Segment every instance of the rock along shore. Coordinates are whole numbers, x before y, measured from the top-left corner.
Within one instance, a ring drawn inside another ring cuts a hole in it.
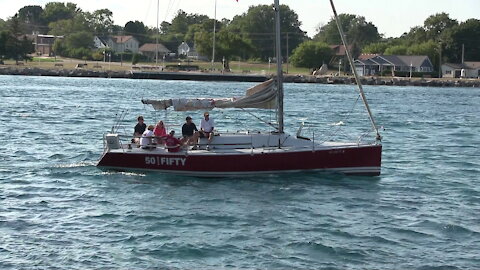
[[[271,78],[271,75],[218,74],[183,72],[157,73],[157,76],[153,76],[153,73],[145,73],[151,76],[134,76],[143,72],[119,71],[91,70],[85,69],[48,69],[34,68],[0,67],[0,75],[48,76],[63,77],[78,77],[101,78],[116,78],[161,79],[191,80],[230,81],[247,81],[258,82],[260,77],[261,80]],[[365,85],[380,85],[403,86],[447,87],[480,87],[480,79],[458,79],[454,78],[450,79],[422,78],[384,77],[362,77],[361,82]],[[283,80],[287,83],[307,83],[330,84],[356,84],[353,77],[314,76],[308,75],[285,75]]]

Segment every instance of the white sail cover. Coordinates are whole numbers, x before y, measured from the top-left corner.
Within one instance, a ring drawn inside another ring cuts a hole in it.
[[[164,110],[173,105],[174,111],[209,110],[215,108],[253,108],[274,109],[277,105],[277,92],[275,88],[275,84],[273,79],[264,82],[246,90],[246,95],[242,97],[224,98],[192,98],[188,99],[184,98],[178,99],[150,100],[151,99],[142,100],[142,103],[151,105],[156,110]]]

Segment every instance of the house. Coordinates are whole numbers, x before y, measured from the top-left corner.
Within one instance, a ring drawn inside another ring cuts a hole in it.
[[[391,71],[393,76],[397,72],[412,72],[429,73],[434,71],[433,65],[428,56],[402,55],[382,55],[370,54],[368,55],[360,55],[358,59],[354,61],[355,66],[357,73],[361,76],[378,75],[385,71]]]
[[[45,35],[39,34],[35,34],[31,36],[30,36],[33,41],[32,41],[35,48],[35,52],[40,55],[45,55],[52,56],[54,55],[53,46],[55,42],[56,38],[57,39],[65,38],[63,36]]]
[[[144,55],[151,61],[156,59],[156,54],[158,50],[158,59],[162,59],[163,58],[170,53],[170,49],[169,51],[163,44],[147,43],[146,43],[139,48],[139,52]]]
[[[333,54],[332,58],[330,60],[329,65],[332,66],[338,66],[341,60],[343,64],[344,64],[348,63],[348,59],[346,57],[346,47],[343,45],[329,45],[329,46],[332,50]],[[348,48],[351,53],[354,46],[350,45],[349,44]]]
[[[138,53],[139,51],[139,42],[135,37],[131,36],[111,36],[107,41],[107,46],[116,52],[126,52],[128,51],[134,53]]]
[[[109,39],[105,37],[94,36],[94,47],[98,49],[102,49],[109,48],[107,40]]]
[[[197,51],[196,52],[195,46],[191,47],[185,42],[182,42],[178,47],[177,51],[179,56],[182,55],[189,59],[201,60],[205,61],[208,60],[208,57],[200,55]]]
[[[452,63],[444,63],[441,67],[442,73],[442,77],[447,78],[480,78],[480,62],[465,62],[462,64],[463,63],[458,64]]]

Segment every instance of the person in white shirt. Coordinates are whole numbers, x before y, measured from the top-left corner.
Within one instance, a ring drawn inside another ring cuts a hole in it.
[[[156,147],[153,145],[154,129],[155,128],[153,125],[149,125],[147,129],[142,135],[140,139],[140,144],[143,149],[153,149]]]
[[[211,142],[213,138],[214,134],[214,128],[215,124],[213,119],[209,117],[209,113],[207,112],[204,113],[204,117],[201,121],[200,128],[199,134],[200,132],[200,138],[208,138],[208,141],[207,150],[209,150],[209,145]]]

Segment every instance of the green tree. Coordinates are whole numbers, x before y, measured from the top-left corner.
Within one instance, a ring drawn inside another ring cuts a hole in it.
[[[2,19],[0,19],[0,31],[3,31],[8,29],[8,26],[6,22]]]
[[[59,20],[63,20],[74,19],[75,15],[81,12],[81,11],[76,4],[68,2],[69,3],[55,2],[50,2],[46,4],[42,14],[42,19],[47,25],[52,22],[55,22]]]
[[[385,50],[389,47],[388,43],[384,42],[378,42],[376,43],[372,43],[366,46],[362,49],[362,53],[367,54],[384,54]]]
[[[147,35],[148,31],[148,27],[145,26],[143,22],[137,21],[130,21],[125,24],[124,31],[125,34],[134,36],[141,44],[145,43],[149,40]]]
[[[179,10],[176,15],[171,24],[169,28],[169,32],[167,33],[181,33],[185,35],[187,32],[190,25],[198,24],[202,24],[204,21],[209,20],[209,17],[205,15],[193,14],[189,14],[183,11],[184,10]]]
[[[349,14],[340,14],[339,16],[341,23],[349,44],[355,45],[361,48],[362,47],[368,44],[380,41],[381,37],[376,26],[372,23],[366,21],[365,17]],[[323,42],[329,44],[342,44],[341,38],[334,17],[327,24],[322,26],[318,29],[318,33],[314,36],[314,40]]]
[[[254,53],[252,56],[266,60],[275,55],[275,21],[274,23],[275,13],[271,5],[259,5],[257,6],[251,6],[246,13],[238,16],[235,16],[228,26],[231,31],[235,31],[244,36],[250,40],[254,49]],[[286,5],[280,5],[281,27],[281,36],[282,42],[286,42],[288,32],[289,53],[307,38],[305,32],[301,30],[301,23],[298,18],[298,15]],[[282,48],[286,50],[286,44],[283,44]]]
[[[429,41],[423,43],[417,44],[410,46],[407,50],[407,55],[425,55],[429,57],[432,62],[434,66],[435,70],[437,70],[439,66],[439,44],[433,40],[429,40]]]
[[[42,32],[46,30],[46,26],[43,22],[42,16],[43,12],[43,8],[40,6],[35,5],[31,5],[29,6],[25,6],[18,11],[18,16],[20,21],[25,24],[25,29],[27,33],[37,32]]]
[[[82,32],[78,32],[68,35],[65,39],[65,44],[68,49],[72,49],[85,48],[89,49],[93,48],[93,37],[92,33],[85,31],[80,31]]]
[[[408,47],[404,45],[396,45],[394,46],[388,47],[385,51],[385,55],[407,55]]]
[[[252,46],[249,40],[244,38],[239,35],[224,28],[217,33],[216,38],[216,58],[219,59],[225,58],[225,68],[229,70],[229,63],[232,58],[236,56],[240,57],[248,53],[252,50]],[[212,45],[213,33],[211,32],[202,31],[195,34],[195,42],[197,51],[201,54],[206,55],[210,55],[212,51]]]
[[[213,30],[213,24],[214,20],[213,19],[209,19],[200,24],[196,24],[190,25],[186,34],[185,33],[184,41],[192,43],[194,42],[195,34],[195,33],[203,31],[208,32],[214,31]],[[221,30],[223,26],[221,21],[216,21],[216,30],[217,32]]]
[[[83,15],[84,14],[77,14],[74,18],[70,19],[60,20],[50,23],[49,26],[50,29],[49,34],[56,35],[68,35],[73,33],[85,31],[92,32],[86,19]]]
[[[30,59],[29,54],[35,51],[31,40],[27,39],[27,37],[23,34],[24,32],[20,21],[16,13],[10,20],[9,34],[5,43],[5,57],[14,59],[17,64],[19,60],[26,60]]]
[[[103,36],[107,36],[110,33],[112,33],[113,25],[113,18],[112,20],[113,12],[108,9],[98,9],[100,10],[96,10],[92,13],[85,13],[85,18],[89,25],[89,28],[93,30],[95,35]]]
[[[462,48],[462,44],[465,49],[465,61],[480,61],[480,47],[478,43],[480,39],[480,20],[474,19],[470,19],[458,25],[446,30],[442,36],[441,42],[444,49],[443,53],[448,61],[453,62],[461,62]]]
[[[429,40],[428,34],[424,27],[417,26],[416,27],[412,27],[408,33],[403,34],[401,38],[410,44],[416,44],[426,42]]]
[[[458,24],[457,20],[451,19],[447,13],[441,13],[433,15],[432,15],[427,18],[424,23],[424,28],[426,32],[428,39],[438,40],[438,39],[444,31],[448,29],[458,25]]]
[[[0,31],[0,62],[7,54],[6,48],[9,35],[8,31]]]
[[[294,51],[292,56],[290,59],[292,64],[298,67],[315,68],[322,66],[322,64],[329,62],[333,54],[332,50],[326,43],[315,41],[306,41],[298,46]]]

